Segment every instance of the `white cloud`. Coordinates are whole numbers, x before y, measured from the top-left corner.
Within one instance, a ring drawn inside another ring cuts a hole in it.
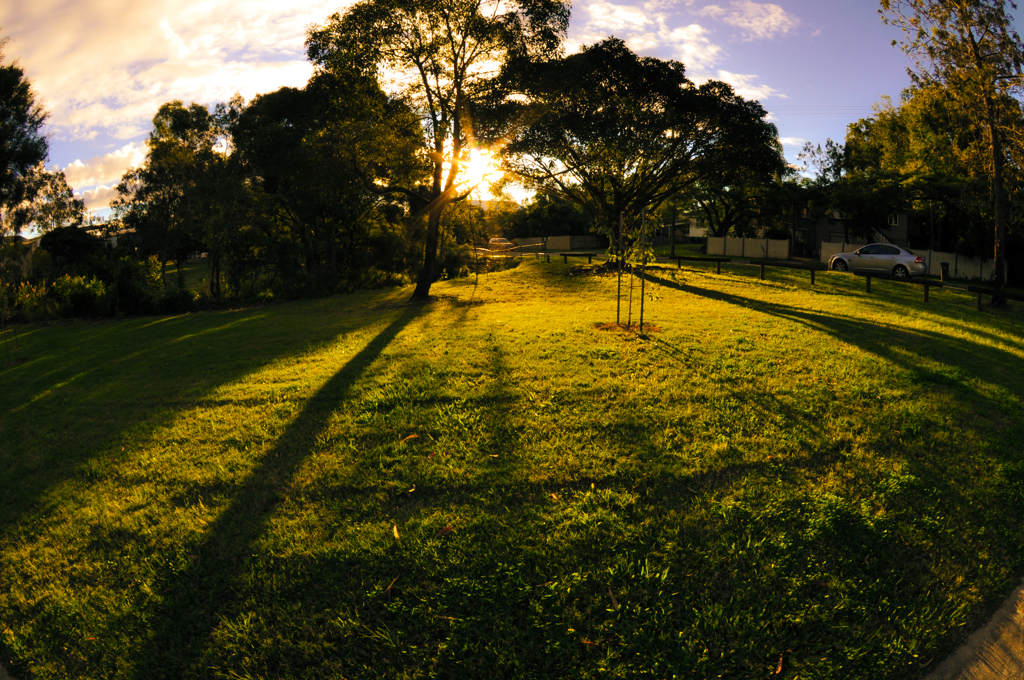
[[[708,31],[697,23],[674,28],[670,27],[670,17],[666,10],[677,9],[676,3],[653,0],[640,7],[614,3],[607,0],[597,0],[577,8],[570,30],[571,37],[567,45],[567,51],[574,52],[583,44],[592,44],[613,35],[622,39],[634,52],[648,54],[655,51],[667,51],[671,57],[683,62],[689,71],[699,75],[708,72],[723,56],[722,48],[711,41]]]
[[[278,0],[249,0],[243,4],[229,0],[151,0],[143,3],[126,0],[91,0],[69,3],[64,0],[35,0],[15,3],[0,10],[0,22],[13,41],[7,48],[8,57],[18,57],[50,114],[49,129],[58,139],[87,140],[97,132],[123,139],[135,138],[149,129],[151,119],[160,104],[173,99],[210,103],[227,100],[236,90],[248,97],[286,85],[301,86],[312,72],[303,52],[306,26],[322,22],[333,12],[343,8],[337,0],[313,0],[299,4],[283,3]]]
[[[140,166],[144,162],[147,150],[145,143],[139,142],[132,142],[106,155],[94,157],[86,163],[77,160],[63,168],[69,186],[80,189],[105,184],[116,184],[128,169]]]
[[[787,13],[781,6],[768,3],[761,4],[748,0],[733,0],[727,8],[717,5],[708,5],[701,11],[702,15],[718,19],[727,24],[742,29],[744,40],[765,39],[787,34],[801,25],[799,19]]]
[[[806,139],[794,137],[780,137],[779,140],[784,146],[791,146],[798,147],[802,148],[807,141]]]
[[[773,97],[785,98],[785,95],[779,94],[777,90],[766,85],[754,82],[758,76],[754,75],[735,74],[724,70],[718,70],[718,79],[730,84],[738,95],[748,99],[762,100]]]
[[[84,191],[77,194],[84,201],[87,210],[92,211],[100,210],[108,208],[110,204],[117,196],[116,186],[100,186],[95,189]]]

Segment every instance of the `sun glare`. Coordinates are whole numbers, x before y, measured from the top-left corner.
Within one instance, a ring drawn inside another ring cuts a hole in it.
[[[474,192],[482,198],[490,197],[490,184],[498,180],[501,173],[495,165],[490,151],[473,149],[470,153],[470,161],[459,169],[459,183],[467,188],[472,188]]]

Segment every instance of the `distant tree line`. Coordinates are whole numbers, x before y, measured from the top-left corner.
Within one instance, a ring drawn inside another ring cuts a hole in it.
[[[644,219],[667,225],[697,215],[712,234],[788,236],[800,215],[839,216],[851,237],[870,238],[893,210],[909,210],[933,246],[1004,252],[1020,247],[1017,204],[1024,123],[1014,92],[1020,65],[1018,43],[997,0],[958,4],[989,7],[989,13],[943,14],[931,7],[958,2],[883,1],[884,15],[910,29],[907,50],[920,56],[916,82],[897,105],[884,103],[875,115],[851,125],[845,142],[803,148],[804,174],[785,163],[777,133],[760,104],[739,96],[725,82],[690,82],[680,62],[638,56],[613,37],[566,56],[562,51],[569,15],[568,2],[362,0],[307,33],[307,52],[316,70],[307,85],[209,106],[169,101],[155,115],[144,164],[126,173],[117,188],[113,220],[85,232],[84,209],[59,174],[45,171],[46,143],[40,132],[45,117],[17,63],[3,68],[3,176],[0,185],[0,219],[8,237],[30,226],[47,234],[34,255],[5,238],[4,309],[25,309],[32,295],[72,314],[89,307],[96,313],[185,310],[227,298],[260,299],[322,295],[360,288],[416,282],[414,298],[425,298],[437,278],[467,273],[473,245],[495,229],[516,237],[595,232],[609,237],[612,261],[628,256]],[[490,150],[506,176],[536,193],[525,207],[487,215],[470,199],[474,179],[467,170],[480,150]],[[991,49],[972,61],[956,49],[969,41],[971,21],[994,23],[1000,58]],[[181,266],[201,253],[205,266],[201,290],[185,284]],[[910,30],[929,21],[946,26],[942,45]]]

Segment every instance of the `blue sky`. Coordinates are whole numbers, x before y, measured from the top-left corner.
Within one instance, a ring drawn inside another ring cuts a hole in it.
[[[0,34],[10,37],[5,59],[18,58],[51,114],[47,129],[51,144],[49,167],[59,166],[92,210],[106,207],[123,172],[144,159],[144,141],[157,108],[172,98],[209,104],[227,100],[236,90],[247,98],[285,85],[301,86],[312,71],[304,59],[303,42],[306,27],[345,7],[336,0],[311,0],[300,5],[272,0],[33,0],[0,6]],[[693,80],[722,79],[732,83],[742,95],[761,100],[776,124],[791,162],[804,141],[843,140],[847,124],[871,114],[872,105],[886,94],[896,99],[909,82],[906,56],[890,44],[901,32],[881,22],[877,0],[777,0],[771,3],[754,0],[576,0],[569,29],[569,51],[614,34],[640,54],[681,60]]]

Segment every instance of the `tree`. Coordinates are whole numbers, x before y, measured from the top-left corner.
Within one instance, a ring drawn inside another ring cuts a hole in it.
[[[850,125],[847,130],[845,167],[849,181],[875,193],[879,191],[899,200],[900,208],[911,211],[919,228],[914,242],[928,241],[930,248],[941,250],[948,248],[974,255],[990,252],[992,235],[984,224],[993,217],[989,183],[987,139],[972,125],[970,112],[964,110],[958,96],[940,83],[911,87],[903,92],[897,106],[887,100],[877,107],[874,115]],[[1018,104],[1003,99],[1000,105],[1004,128],[1024,130],[1024,117]],[[1019,154],[1008,154],[1008,165],[1004,166],[1004,179],[1007,187],[1019,187],[1021,180]],[[859,198],[852,191],[849,202],[866,209],[879,204],[878,197]]]
[[[738,97],[727,84],[712,80],[698,87],[686,78],[684,66],[679,62],[637,57],[621,40],[610,38],[563,59],[550,61],[522,74],[519,84],[527,101],[520,105],[520,118],[530,123],[510,132],[510,141],[502,152],[506,169],[532,187],[573,202],[593,216],[598,230],[610,236],[616,256],[623,256],[626,246],[621,225],[636,225],[644,209],[656,210],[669,197],[716,175],[735,153],[747,155],[758,168],[764,160],[774,165],[780,152],[775,127],[763,120],[766,114],[760,104]]]
[[[366,256],[375,228],[380,226],[386,196],[368,188],[391,181],[412,184],[423,177],[422,130],[414,113],[400,100],[388,97],[372,77],[338,70],[317,72],[304,89],[285,88],[257,97],[241,111],[231,128],[235,159],[257,188],[259,222],[264,234],[283,248],[295,247],[301,261],[296,272],[312,292],[333,292],[344,278],[353,282],[361,270],[371,265]],[[288,267],[287,258],[279,260],[278,267]]]
[[[22,199],[18,204],[10,206],[3,220],[8,228],[16,233],[26,227],[31,226],[43,233],[62,227],[78,227],[84,222],[86,214],[84,201],[75,197],[73,191],[68,185],[63,170],[48,171],[41,163],[22,176]]]
[[[513,71],[540,56],[556,52],[568,26],[569,2],[560,0],[361,0],[341,15],[333,14],[323,26],[312,27],[307,36],[308,56],[321,70],[364,68],[372,74],[390,76],[422,118],[425,134],[425,151],[430,163],[430,183],[423,187],[405,184],[368,184],[369,189],[383,193],[403,193],[427,215],[423,261],[413,298],[428,298],[431,283],[438,274],[435,267],[442,213],[448,205],[469,195],[459,178],[460,168],[469,161],[471,151],[492,141],[474,122],[475,109],[489,99],[501,98],[502,82],[496,70]]]
[[[574,235],[581,235],[589,233],[593,226],[593,218],[576,204],[560,196],[538,191],[530,200],[524,208],[516,210],[513,217],[507,221],[504,235],[509,238],[523,238]]]
[[[909,72],[918,84],[941,83],[956,97],[962,100],[964,110],[970,112],[974,125],[986,134],[990,161],[989,173],[994,219],[994,264],[995,272],[993,305],[1003,305],[1005,247],[1007,218],[1004,176],[1006,130],[1001,125],[999,103],[1004,96],[1020,91],[1024,77],[1024,52],[1006,6],[1016,10],[1016,5],[1006,0],[880,0],[883,20],[901,27],[909,38],[899,45],[916,60]]]
[[[161,263],[161,277],[165,276],[167,262],[173,260],[179,265],[200,243],[211,218],[210,203],[223,197],[225,187],[219,178],[227,159],[218,149],[218,143],[225,133],[217,118],[204,106],[194,103],[186,107],[179,101],[172,101],[161,106],[153,120],[154,127],[147,140],[148,152],[144,166],[127,171],[117,188],[118,198],[112,206],[125,227],[134,229],[140,240],[143,252],[157,254]],[[211,253],[211,293],[219,295],[219,259],[216,253]]]
[[[35,167],[46,159],[48,154],[48,144],[41,131],[47,115],[38,102],[30,84],[20,66],[16,62],[0,66],[0,224],[8,226],[6,212],[15,206],[32,200],[32,187],[25,182],[26,176],[30,175]],[[0,62],[4,57],[3,48],[8,39],[0,39]]]

